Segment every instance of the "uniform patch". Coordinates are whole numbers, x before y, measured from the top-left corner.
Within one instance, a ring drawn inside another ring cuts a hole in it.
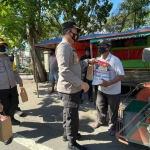
[[[76,61],[77,63],[79,60],[77,56]]]

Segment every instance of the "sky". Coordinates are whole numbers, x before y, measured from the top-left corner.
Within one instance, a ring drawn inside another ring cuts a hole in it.
[[[125,0],[111,0],[112,3],[113,1],[113,6],[112,10],[116,9],[119,3],[123,2]]]

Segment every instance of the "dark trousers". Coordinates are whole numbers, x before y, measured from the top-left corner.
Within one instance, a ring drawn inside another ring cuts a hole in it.
[[[89,87],[88,94],[88,98],[92,98],[93,96],[93,92],[92,81],[91,81],[87,79],[85,78],[87,77],[82,77],[82,80],[87,83],[88,83]],[[83,88],[80,93],[80,98],[82,98],[82,95],[84,91]]]
[[[120,101],[120,94],[113,95],[109,95],[104,93],[100,91],[98,91],[97,94],[96,104],[97,114],[97,118],[99,123],[104,124],[106,122],[107,112],[109,109],[109,129],[114,130],[116,130],[116,123],[118,116],[118,112]]]
[[[80,97],[80,92],[76,92],[78,93],[68,94],[61,93],[61,95],[63,102],[64,107],[63,112],[63,121],[64,135],[67,135],[67,139],[68,139],[71,145],[74,145],[75,141],[76,143],[77,132],[78,134],[79,122],[79,117],[78,113]]]
[[[3,106],[3,110],[5,114],[10,116],[14,116],[14,115],[19,103],[18,95],[17,86],[14,87],[9,89],[6,89],[0,90],[0,97],[1,103]]]

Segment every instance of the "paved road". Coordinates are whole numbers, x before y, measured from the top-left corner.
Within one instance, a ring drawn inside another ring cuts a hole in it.
[[[62,112],[63,108],[62,106],[62,102],[59,98],[56,92],[51,95],[48,94],[48,90],[49,84],[39,84],[39,94],[40,98],[37,98],[36,92],[36,88],[35,83],[31,80],[24,80],[25,87],[28,94],[29,100],[28,102],[22,103],[20,100],[20,106],[23,111],[29,115],[25,118],[21,118],[16,115],[14,116],[22,122],[19,126],[13,126],[14,138],[13,142],[10,145],[6,146],[0,141],[0,150],[66,150],[67,142],[63,142],[62,139],[63,130],[62,125]],[[99,128],[97,130],[93,130],[90,126],[93,121],[95,121],[96,116],[95,107],[93,103],[89,103],[88,101],[84,100],[84,104],[80,105],[80,128],[79,130],[83,137],[78,142],[83,145],[84,145],[90,150],[148,150],[148,147],[137,145],[132,143],[128,146],[121,143],[114,137],[109,136],[107,131],[108,129],[107,125]],[[86,93],[83,98],[86,99]]]

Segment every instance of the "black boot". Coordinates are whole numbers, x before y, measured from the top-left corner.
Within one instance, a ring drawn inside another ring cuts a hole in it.
[[[20,110],[16,110],[15,114],[17,114],[21,117],[26,117],[28,115]]]
[[[10,118],[11,118],[12,125],[19,125],[20,123],[20,121],[15,119],[12,115]]]
[[[68,143],[68,146],[67,150],[89,150],[83,146],[80,145],[76,142],[74,145],[70,145],[70,143]]]
[[[11,137],[3,143],[6,145],[10,144],[13,140],[13,137]]]

